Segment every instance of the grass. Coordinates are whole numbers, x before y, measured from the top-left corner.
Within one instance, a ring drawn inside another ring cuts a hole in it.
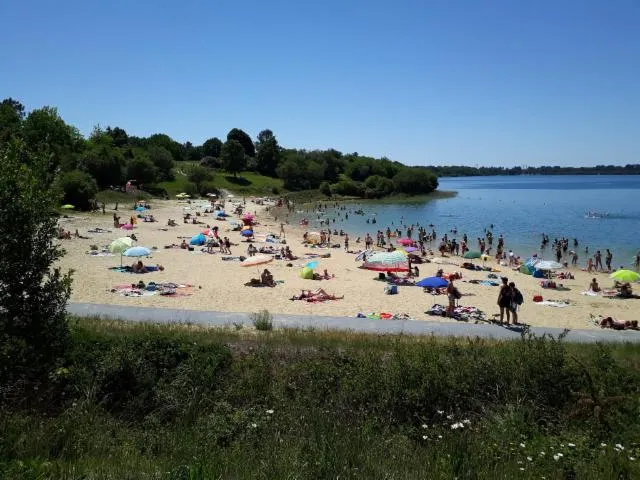
[[[220,171],[211,170],[214,176],[213,181],[209,183],[216,188],[228,190],[238,195],[259,196],[272,196],[277,194],[273,192],[285,192],[282,179],[263,176],[254,172],[244,172],[240,173],[236,176]],[[175,179],[169,182],[162,182],[156,185],[165,189],[171,198],[180,193],[185,192],[189,193],[193,191],[194,187],[188,180],[189,169],[194,165],[194,162],[182,162],[174,169]]]
[[[138,200],[147,200],[151,198],[151,196],[144,192],[140,192],[134,195],[116,191],[108,190],[104,190],[96,193],[96,199],[98,203],[113,204],[118,203],[123,205],[128,204],[132,204]]]
[[[640,477],[639,451],[640,349],[637,345],[571,345],[555,339],[527,336],[512,342],[277,330],[261,336],[243,329],[212,330],[192,325],[159,326],[75,318],[72,322],[73,344],[65,364],[40,385],[23,385],[0,415],[0,478],[164,478],[173,479],[226,478],[461,478],[631,479]]]

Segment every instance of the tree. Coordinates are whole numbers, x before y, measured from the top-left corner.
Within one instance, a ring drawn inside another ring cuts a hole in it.
[[[0,152],[3,167],[0,171],[0,383],[4,388],[0,389],[0,395],[21,398],[20,392],[10,392],[11,385],[21,384],[26,386],[56,369],[68,343],[69,335],[65,310],[71,290],[71,272],[64,274],[55,266],[65,252],[56,240],[58,231],[57,218],[54,208],[61,199],[49,186],[48,158],[28,152],[22,143],[13,141]]]
[[[249,135],[241,129],[234,128],[227,134],[227,141],[234,140],[240,143],[243,148],[246,155],[250,157],[255,157],[256,152],[255,147]]]
[[[0,104],[0,146],[7,143],[13,137],[19,136],[23,119],[24,119],[24,106],[19,102],[11,98],[6,98]]]
[[[76,208],[83,210],[89,210],[91,206],[91,202],[98,191],[98,186],[94,177],[85,172],[78,170],[63,173],[58,180],[59,185],[63,192],[63,203],[73,204]]]
[[[119,127],[110,128],[112,127],[107,127],[105,133],[113,138],[113,143],[116,147],[120,148],[124,147],[128,144],[129,138],[125,130]]]
[[[256,146],[257,171],[265,175],[275,176],[280,159],[280,148],[276,139],[272,131],[267,129],[262,131],[258,134]]]
[[[148,154],[149,158],[155,166],[157,170],[157,174],[160,180],[174,180],[173,172],[174,162],[171,153],[166,148],[153,145],[148,148]]]
[[[174,140],[166,134],[154,134],[149,137],[146,141],[147,145],[149,146],[153,145],[158,147],[162,147],[166,149],[170,152],[172,157],[174,161],[180,161],[184,160],[183,155],[183,146],[179,143]]]
[[[203,157],[202,151],[202,147],[198,147],[194,146],[191,142],[187,141],[183,146],[184,156],[187,160],[192,161],[198,161]]]
[[[400,170],[393,178],[393,182],[395,186],[395,191],[411,195],[428,194],[437,188],[437,177],[429,171],[423,168],[416,167],[410,168],[407,167]]]
[[[127,178],[136,180],[142,184],[154,183],[157,178],[157,173],[155,165],[145,156],[139,154],[128,163],[127,170]]]
[[[203,156],[207,156],[217,158],[221,157],[220,156],[223,143],[219,138],[215,137],[209,139],[204,142],[201,148],[202,152],[201,152]]]
[[[304,190],[318,188],[324,177],[324,168],[322,164],[307,159],[303,153],[290,151],[285,158],[277,168],[277,174],[284,182],[284,187],[290,190]]]
[[[240,172],[244,170],[246,164],[245,151],[242,146],[238,141],[232,139],[225,142],[221,150],[221,158],[224,168],[235,176]]]
[[[22,125],[22,136],[25,144],[30,151],[37,154],[39,158],[48,157],[47,181],[50,186],[59,167],[65,170],[76,169],[77,155],[84,146],[84,141],[77,129],[66,124],[58,114],[57,109],[50,107],[44,107],[29,113]]]
[[[319,189],[320,193],[321,193],[329,197],[332,195],[331,187],[329,183],[330,182],[325,181],[320,184]]]
[[[106,133],[92,135],[87,144],[86,151],[81,155],[79,165],[80,169],[92,175],[99,187],[103,189],[115,185],[121,185],[123,181],[125,160],[123,155],[119,149],[114,146],[114,142],[112,137]]]
[[[199,165],[197,165],[192,167],[188,175],[188,180],[196,185],[197,190],[200,192],[201,188],[201,185],[205,182],[211,181],[213,178],[213,173],[208,169]]]

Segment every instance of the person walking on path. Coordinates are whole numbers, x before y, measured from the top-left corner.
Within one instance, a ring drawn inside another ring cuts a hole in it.
[[[500,324],[503,325],[505,313],[506,313],[507,323],[508,325],[510,321],[511,303],[512,298],[511,293],[511,288],[508,283],[508,277],[502,277],[502,284],[499,293],[497,303],[500,309]]]

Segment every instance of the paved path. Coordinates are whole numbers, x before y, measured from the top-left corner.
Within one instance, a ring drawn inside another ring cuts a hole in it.
[[[506,328],[491,324],[471,324],[464,322],[450,322],[403,320],[372,320],[364,318],[297,315],[281,315],[275,314],[273,321],[275,328],[296,328],[320,330],[341,330],[380,334],[399,334],[489,338],[498,339],[515,339],[520,337],[521,330],[517,328]],[[217,326],[230,326],[234,323],[248,325],[252,323],[247,313],[236,313],[175,309],[81,303],[71,303],[66,307],[69,313],[80,316],[93,316],[137,322],[174,323],[190,323]],[[590,330],[571,330],[565,339],[568,341],[582,343],[640,341],[640,332],[635,331]],[[557,328],[532,327],[531,331],[537,335],[548,334],[556,336],[564,330]]]

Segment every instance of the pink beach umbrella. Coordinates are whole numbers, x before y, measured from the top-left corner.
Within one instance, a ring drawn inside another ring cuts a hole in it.
[[[397,244],[399,244],[404,246],[413,244],[413,242],[411,239],[407,238],[401,238],[397,240]]]

